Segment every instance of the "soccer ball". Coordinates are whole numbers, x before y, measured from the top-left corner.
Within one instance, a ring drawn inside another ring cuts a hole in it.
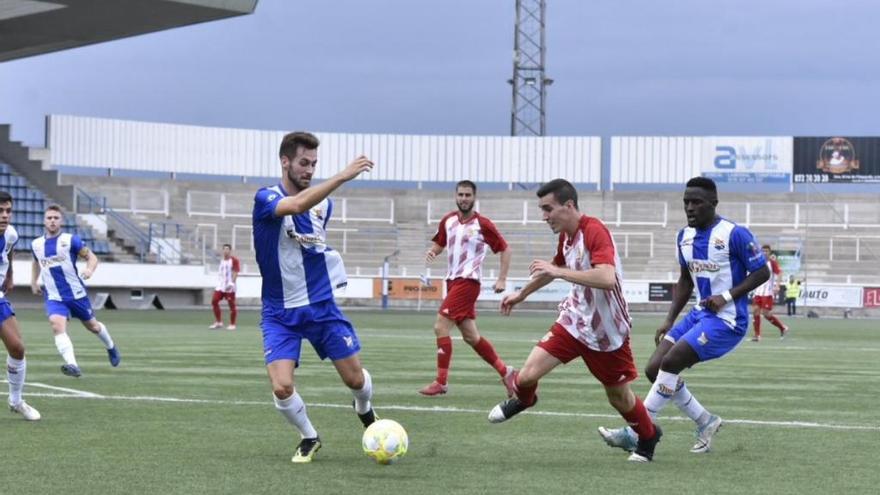
[[[386,465],[394,462],[406,454],[408,447],[408,436],[406,430],[398,423],[392,420],[386,419],[376,420],[365,431],[362,438],[362,444],[365,454],[380,464]]]

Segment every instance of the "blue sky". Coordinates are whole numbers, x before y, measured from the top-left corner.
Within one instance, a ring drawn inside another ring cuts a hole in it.
[[[0,122],[13,124],[13,138],[38,145],[43,143],[43,116],[53,113],[244,128],[384,133],[506,135],[509,131],[514,0],[260,0],[255,15],[188,27],[0,64]],[[551,135],[880,135],[880,66],[876,62],[880,36],[874,24],[880,17],[880,2],[864,0],[548,0],[548,75],[556,80],[549,93],[547,127]]]

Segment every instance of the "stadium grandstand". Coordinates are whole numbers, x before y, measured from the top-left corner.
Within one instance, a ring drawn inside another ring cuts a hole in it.
[[[343,253],[351,276],[369,281],[383,275],[416,283],[420,278],[443,279],[442,266],[425,266],[422,256],[442,215],[453,209],[452,184],[464,177],[479,183],[477,209],[496,221],[516,253],[510,277],[524,280],[529,260],[552,255],[556,241],[541,220],[533,192],[540,183],[558,176],[570,178],[581,190],[581,210],[602,219],[611,230],[623,259],[629,294],[633,302],[651,303],[651,284],[669,284],[677,278],[673,238],[684,221],[680,200],[682,183],[694,175],[709,175],[719,180],[721,194],[720,213],[752,229],[761,243],[773,245],[787,272],[823,290],[874,285],[878,275],[880,204],[871,184],[835,184],[797,181],[793,154],[795,138],[653,137],[508,137],[372,135],[319,133],[323,165],[317,179],[333,173],[349,157],[365,152],[380,165],[374,174],[336,191],[331,243]],[[259,285],[251,235],[250,214],[254,190],[277,180],[277,144],[284,132],[213,128],[67,116],[47,117],[47,148],[19,152],[36,159],[25,161],[33,174],[16,175],[14,166],[4,168],[24,198],[37,198],[25,215],[25,234],[39,234],[39,223],[33,215],[46,201],[42,192],[27,185],[27,175],[55,174],[55,187],[71,197],[68,207],[77,212],[78,228],[108,260],[202,267],[207,274],[214,270],[220,246],[230,243],[242,262],[242,300],[256,302]],[[717,167],[719,150],[733,149],[748,166],[732,173]],[[366,290],[358,303],[378,304],[377,293]],[[854,288],[840,304],[859,307]],[[14,148],[4,127],[2,148]],[[494,277],[496,268],[489,264],[488,278]]]

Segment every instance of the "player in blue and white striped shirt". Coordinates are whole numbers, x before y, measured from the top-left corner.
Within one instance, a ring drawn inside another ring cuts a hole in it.
[[[749,230],[717,215],[715,210],[718,203],[716,184],[709,178],[694,177],[686,185],[683,200],[688,226],[680,230],[677,236],[677,257],[680,267],[680,276],[673,292],[674,298],[665,322],[656,332],[655,340],[657,347],[646,368],[646,374],[653,383],[644,403],[652,417],[656,417],[670,400],[697,423],[697,442],[691,449],[691,453],[704,453],[710,451],[713,437],[722,424],[721,418],[708,412],[686,387],[679,373],[699,363],[722,357],[737,347],[748,332],[748,294],[771,276],[763,253]],[[609,445],[633,451],[630,461],[651,461],[654,447],[636,439],[630,428],[610,429],[599,427],[599,433]],[[699,301],[684,319],[675,324],[675,320],[689,300],[695,287]]]
[[[294,370],[299,365],[302,339],[308,339],[321,359],[330,358],[346,386],[352,390],[355,410],[365,427],[376,420],[371,404],[372,385],[369,373],[362,368],[358,354],[360,345],[354,328],[334,303],[333,291],[346,285],[346,274],[340,254],[326,244],[326,229],[333,207],[328,195],[344,183],[371,169],[374,165],[365,156],[358,157],[343,170],[320,184],[310,188],[317,161],[318,138],[309,133],[297,132],[284,135],[280,148],[280,161],[283,174],[279,184],[261,189],[256,193],[253,214],[253,233],[256,256],[262,278],[262,329],[265,361],[271,383],[276,408],[300,433],[301,441],[292,460],[296,463],[310,462],[321,445],[318,434],[307,415],[305,404],[294,388]]]
[[[13,266],[12,259],[14,247],[19,238],[16,231],[10,224],[13,207],[13,199],[7,191],[0,191],[0,337],[8,353],[6,361],[7,369],[7,380],[9,387],[8,404],[12,412],[22,414],[25,420],[34,421],[38,420],[42,417],[37,410],[26,403],[22,398],[22,392],[25,381],[26,369],[25,348],[13,307],[6,298],[7,294],[13,290]]]
[[[117,367],[120,361],[120,355],[105,325],[96,319],[83,281],[91,277],[97,267],[98,259],[82,241],[79,236],[60,232],[64,214],[58,205],[49,205],[44,213],[45,234],[32,242],[32,252],[34,260],[32,266],[31,288],[35,295],[44,295],[46,311],[54,336],[56,347],[65,362],[60,371],[66,375],[76,377],[81,376],[81,371],[77,363],[72,342],[67,333],[67,322],[71,315],[80,320],[85,327],[99,338],[107,350],[111,365]],[[86,267],[80,275],[76,266],[77,257],[86,260]]]

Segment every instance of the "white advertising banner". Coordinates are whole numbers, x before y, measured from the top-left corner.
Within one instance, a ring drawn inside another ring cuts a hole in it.
[[[810,307],[829,307],[852,308],[861,308],[863,304],[862,293],[863,288],[856,286],[825,284],[803,284],[800,296],[798,300],[798,305]]]
[[[702,175],[711,178],[717,182],[738,183],[790,183],[793,166],[793,137],[723,137],[713,136],[701,138],[700,166]]]

